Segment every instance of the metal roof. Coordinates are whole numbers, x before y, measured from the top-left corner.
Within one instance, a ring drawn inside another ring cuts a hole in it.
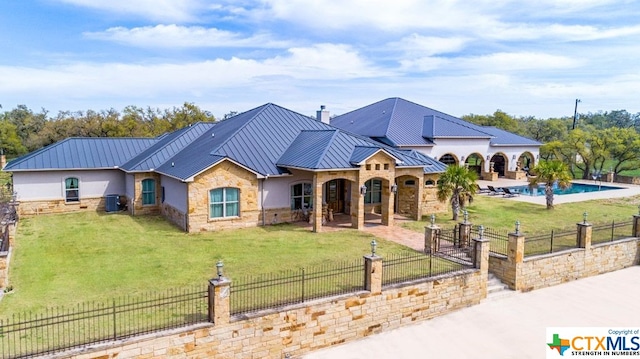
[[[516,146],[520,145],[541,146],[542,143],[507,131],[499,128],[487,126],[486,128],[488,132],[492,133],[493,137],[489,143],[493,146]]]
[[[333,118],[330,124],[348,131],[374,138],[379,138],[381,142],[395,146],[418,145],[433,145],[433,138],[450,137],[489,138],[493,137],[481,126],[476,125],[455,117],[400,98],[389,98]]]
[[[288,173],[287,167],[315,169],[354,168],[352,160],[383,149],[389,154],[399,160],[398,166],[424,167],[425,171],[439,172],[442,164],[426,156],[422,157],[384,145],[364,136],[353,134],[276,105],[269,103],[217,123],[200,123],[154,139],[69,139],[43,149],[11,163],[7,170],[18,170],[20,164],[30,163],[24,167],[29,170],[56,169],[102,168],[119,166],[125,171],[152,171],[185,181],[191,180],[197,175],[226,159],[234,162],[259,176],[274,175]],[[43,161],[53,157],[58,160]]]
[[[7,171],[30,171],[72,169],[93,169],[116,168],[158,141],[154,138],[69,138],[13,160],[3,169]]]

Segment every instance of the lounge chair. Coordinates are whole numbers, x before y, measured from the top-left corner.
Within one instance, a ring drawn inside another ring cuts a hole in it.
[[[486,194],[490,193],[490,190],[487,188],[481,188],[477,183],[476,185],[477,189],[477,193],[482,194],[486,193]]]
[[[502,188],[503,192],[504,192],[503,197],[508,197],[506,198],[518,196],[521,194],[516,190],[512,191],[508,188],[504,187],[506,188]]]
[[[504,191],[500,188],[496,189],[495,187],[488,185],[490,186],[487,186],[490,192],[489,191],[489,195],[503,195],[504,193]]]

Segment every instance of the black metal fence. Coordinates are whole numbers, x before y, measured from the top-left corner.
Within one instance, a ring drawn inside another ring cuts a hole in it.
[[[28,313],[17,314],[8,319],[0,320],[0,358],[21,358],[54,353],[73,348],[104,342],[122,339],[133,336],[161,330],[165,330],[208,321],[208,296],[207,285],[183,290],[172,290],[161,293],[151,293],[141,297],[124,297],[101,303],[84,303],[72,309],[54,308],[38,314]]]
[[[551,253],[565,250],[577,247],[577,229],[565,229],[563,230],[553,230],[549,233],[548,233],[525,237],[524,249],[525,253],[525,257],[535,255]]]
[[[483,233],[483,238],[490,239],[490,253],[498,254],[503,255],[507,255],[508,243],[508,232],[503,230],[504,231],[497,230],[490,228],[484,228]],[[479,238],[479,226],[473,226],[471,234],[473,238]]]
[[[591,243],[594,244],[609,242],[619,239],[628,238],[634,235],[632,232],[633,230],[633,220],[628,221],[621,221],[617,222],[613,221],[609,224],[595,225],[592,228],[592,236]]]
[[[473,252],[471,247],[464,248],[450,247],[446,248],[442,247],[438,252],[426,254],[420,253],[414,253],[390,255],[383,260],[383,273],[382,284],[383,286],[400,283],[407,281],[430,277],[455,272],[473,267],[473,261],[471,257]]]
[[[0,236],[0,252],[5,252],[9,250],[9,229],[5,225],[2,229],[2,233]]]
[[[364,265],[362,260],[346,262],[330,263],[309,269],[301,268],[297,270],[290,270],[280,274],[268,274],[261,276],[234,279],[231,285],[230,310],[232,315],[239,314],[287,305],[301,303],[306,301],[323,297],[356,292],[364,289]]]
[[[444,248],[448,245],[451,245],[459,247],[469,247],[473,246],[473,239],[476,239],[480,237],[479,228],[481,226],[470,226],[470,232],[465,236],[461,231],[462,226],[458,224],[451,228],[444,229],[440,229],[438,233],[440,242],[440,247]],[[483,238],[490,240],[490,252],[503,255],[507,255],[508,239],[508,235],[507,231],[501,231],[489,228],[484,228],[483,233]]]

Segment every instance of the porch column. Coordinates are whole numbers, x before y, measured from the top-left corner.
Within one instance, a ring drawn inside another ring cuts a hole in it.
[[[313,231],[318,233],[322,231],[323,213],[322,214],[323,200],[323,184],[318,177],[318,173],[315,173],[313,179],[313,210],[312,214],[313,218]]]
[[[351,218],[352,228],[356,229],[360,229],[364,228],[364,196],[360,194],[360,187],[365,184],[358,181],[351,181]]]
[[[416,197],[415,201],[416,203],[416,207],[415,220],[418,221],[422,219],[423,202],[424,190],[424,183],[425,179],[423,178],[416,178]]]
[[[393,211],[395,198],[395,194],[390,187],[394,182],[389,181],[387,185],[383,185],[382,192],[381,215],[381,219],[382,225],[390,226],[394,225]]]

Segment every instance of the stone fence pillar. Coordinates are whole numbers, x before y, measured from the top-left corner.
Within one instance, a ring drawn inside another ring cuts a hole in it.
[[[524,248],[525,236],[520,232],[513,232],[508,234],[507,259],[507,267],[505,271],[505,275],[504,280],[511,290],[519,290],[519,281],[521,281],[522,276],[521,272],[524,259]]]
[[[577,223],[577,248],[583,248],[588,250],[591,248],[592,230],[592,224],[585,222]]]
[[[425,238],[424,247],[425,253],[434,253],[438,251],[440,246],[439,235],[440,228],[434,224],[429,225],[431,226],[425,226]]]
[[[460,248],[464,248],[471,243],[471,237],[470,239],[471,233],[472,223],[468,222],[469,221],[465,221],[461,223],[459,223],[459,229],[458,227],[459,233],[459,241],[458,245]]]
[[[208,293],[209,297],[208,310],[209,321],[215,324],[228,324],[230,321],[230,290],[231,280],[224,277],[221,277],[217,279],[210,279],[209,284]]]
[[[364,256],[365,262],[365,289],[373,294],[380,294],[382,290],[382,280],[383,264],[382,257],[375,255],[368,255]]]
[[[490,240],[485,238],[475,238],[474,241],[474,259],[474,266],[480,270],[483,285],[481,287],[481,299],[487,298],[487,286],[488,278],[489,262]]]

